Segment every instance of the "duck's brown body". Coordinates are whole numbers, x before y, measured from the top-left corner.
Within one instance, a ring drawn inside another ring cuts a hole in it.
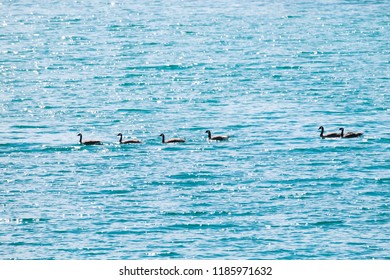
[[[321,130],[320,137],[323,138],[339,138],[341,137],[341,133],[330,133],[324,134],[324,128],[325,127],[321,126],[320,125],[319,130]]]
[[[229,138],[229,136],[225,135],[223,135],[211,136],[211,132],[210,130],[206,130],[205,134],[206,133],[208,133],[208,139],[211,140],[221,141],[228,140]]]
[[[344,134],[344,128],[340,128],[341,132],[341,136],[339,137],[344,138],[355,138],[359,137],[363,135],[363,133],[359,132],[346,132],[348,133]]]
[[[122,141],[122,137],[123,137],[122,133],[120,133],[116,136],[120,136],[119,143],[122,144],[130,144],[141,143],[141,141],[137,139],[133,139]]]
[[[173,138],[166,140],[165,141],[165,136],[164,134],[160,134],[160,135],[162,138],[162,143],[181,143],[185,142],[185,140],[180,138]]]
[[[82,134],[80,133],[76,136],[79,136],[80,137],[79,142],[80,144],[85,145],[102,145],[103,143],[101,141],[95,140],[82,141]]]

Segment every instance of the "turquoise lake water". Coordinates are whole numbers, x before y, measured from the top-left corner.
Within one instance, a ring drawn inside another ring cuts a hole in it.
[[[390,39],[390,2],[373,0],[257,1],[228,0],[162,1],[52,1],[0,0],[0,259],[389,259],[390,253]],[[363,137],[348,139],[320,139],[318,128],[321,124],[327,132],[338,132],[341,126],[347,131],[364,132]],[[230,141],[207,142],[207,128],[213,133],[230,135]],[[143,140],[141,144],[119,145],[117,133]],[[100,139],[105,144],[98,146],[83,146],[78,144],[80,131],[86,139]],[[161,144],[161,134],[187,139],[183,144]]]

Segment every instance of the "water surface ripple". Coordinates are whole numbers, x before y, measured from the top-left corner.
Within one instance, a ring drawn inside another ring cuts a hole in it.
[[[55,1],[7,0],[0,3],[0,226],[0,252],[3,259],[388,259],[390,255],[389,188],[390,184],[389,75],[390,2],[377,0],[259,1],[204,1],[157,1]],[[318,128],[322,124],[329,133],[343,127],[348,131],[364,131],[364,137],[353,139],[320,139]],[[161,143],[160,133],[187,139],[185,144],[165,145]],[[205,132],[209,128],[214,134],[227,134],[232,137],[226,142],[207,142]],[[100,146],[79,146],[77,135],[81,131],[86,139],[98,139],[105,143]],[[120,131],[127,138],[138,138],[144,142],[136,145],[119,145],[117,135]]]

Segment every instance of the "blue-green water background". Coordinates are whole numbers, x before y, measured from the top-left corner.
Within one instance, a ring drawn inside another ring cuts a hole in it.
[[[364,259],[390,259],[390,194],[390,131],[389,127],[390,1],[317,0],[313,1],[172,0],[156,1],[55,1],[1,0],[0,9],[0,259]],[[348,131],[364,131],[363,138],[322,140],[317,129],[322,124],[328,133],[342,126]],[[205,129],[232,136],[229,142],[209,143],[206,139]],[[86,139],[104,140],[103,146],[80,147],[77,135],[81,131]],[[163,132],[169,137],[184,137],[188,142],[178,145],[163,145],[159,136]],[[119,146],[117,135],[121,131],[126,138],[136,137],[144,142],[139,145]]]

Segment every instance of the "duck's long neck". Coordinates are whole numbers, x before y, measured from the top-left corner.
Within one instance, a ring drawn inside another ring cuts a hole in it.
[[[161,135],[162,139],[162,143],[165,143],[165,135],[163,134]]]
[[[344,135],[344,128],[340,128],[341,132],[340,137],[342,138]]]
[[[324,129],[322,126],[321,129],[320,137],[323,137]]]
[[[80,136],[79,143],[82,144],[82,135],[80,133],[79,138]]]
[[[122,137],[124,136],[120,135],[118,136],[120,136],[119,143],[122,143]]]
[[[211,139],[211,133],[212,132],[208,131],[208,139]]]

